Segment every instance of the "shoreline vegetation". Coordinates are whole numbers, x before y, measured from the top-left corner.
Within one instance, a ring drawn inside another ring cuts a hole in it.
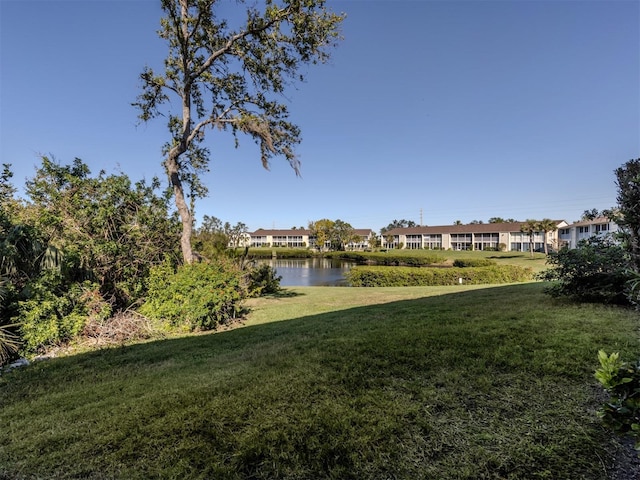
[[[532,257],[529,253],[517,252],[467,251],[398,250],[367,252],[334,251],[328,252],[317,252],[301,249],[287,249],[256,248],[248,250],[247,255],[257,259],[289,259],[318,257],[348,261],[356,264],[346,275],[347,284],[354,287],[429,286],[467,284],[500,284],[532,281],[536,274],[544,270],[546,261],[546,255],[538,254]]]
[[[618,351],[626,359],[640,355],[636,312],[625,308],[562,301],[545,295],[540,281],[502,286],[398,287],[368,289],[331,287],[287,288],[278,294],[249,300],[250,311],[242,326],[228,331],[154,340],[43,361],[0,375],[0,478],[273,478],[399,478],[403,479],[544,478],[622,479],[617,458],[627,450],[601,424],[596,413],[602,394],[593,376],[597,350]]]
[[[534,252],[533,256],[528,252],[469,251],[437,250],[398,250],[376,251],[334,251],[320,252],[303,248],[263,247],[261,248],[248,248],[248,257],[258,259],[265,259],[276,258],[280,259],[311,258],[316,257],[336,259],[351,261],[361,264],[375,265],[449,267],[453,265],[455,261],[470,263],[488,261],[499,265],[504,264],[516,265],[532,268],[536,273],[545,269],[547,256],[542,253]]]

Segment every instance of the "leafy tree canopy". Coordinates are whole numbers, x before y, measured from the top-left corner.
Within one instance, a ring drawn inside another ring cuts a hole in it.
[[[616,179],[616,183],[618,187],[618,208],[607,212],[612,218],[621,228],[625,245],[629,252],[635,273],[640,275],[640,158],[630,160],[622,166],[615,170]]]
[[[209,151],[203,144],[206,132],[213,129],[231,132],[238,143],[239,134],[246,134],[259,145],[262,164],[266,169],[274,156],[284,156],[297,174],[300,164],[294,149],[301,140],[300,128],[289,121],[288,105],[279,98],[288,85],[303,78],[300,69],[305,65],[325,62],[339,37],[338,28],[344,17],[326,9],[324,0],[269,0],[250,2],[239,0],[237,4],[246,6],[244,20],[236,23],[223,19],[218,8],[221,0],[161,0],[164,15],[158,35],[168,43],[164,72],[158,72],[147,66],[141,74],[142,90],[135,105],[139,111],[139,118],[145,122],[162,115],[168,119],[169,140],[164,147],[164,165],[170,180],[182,225],[181,245],[184,262],[190,263],[193,258],[191,247],[193,205],[196,198],[206,195],[206,188],[200,181],[200,175],[208,169]]]
[[[410,220],[403,219],[399,220],[395,219],[385,227],[380,229],[381,235],[384,235],[388,231],[392,230],[396,228],[409,228],[417,226],[415,222]]]

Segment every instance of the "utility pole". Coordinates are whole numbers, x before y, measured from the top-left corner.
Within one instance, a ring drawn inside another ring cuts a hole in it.
[[[423,224],[423,210],[421,207],[420,212],[420,226],[424,225]]]

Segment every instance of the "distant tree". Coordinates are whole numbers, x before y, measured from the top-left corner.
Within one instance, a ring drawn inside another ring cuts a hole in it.
[[[243,240],[248,232],[247,226],[243,222],[238,222],[233,226],[228,222],[223,222],[219,219],[212,216],[204,215],[201,226],[197,228],[193,237],[193,247],[198,253],[206,258],[211,259],[218,255],[226,253],[229,247],[234,248],[241,246]]]
[[[453,225],[463,225],[462,221],[460,220],[455,220],[453,223]]]
[[[224,231],[229,241],[228,245],[232,248],[236,248],[240,247],[248,232],[247,226],[242,222],[238,222],[232,226],[229,222],[225,222],[224,227]]]
[[[482,224],[485,223],[481,220],[474,220],[469,223],[472,225]]]
[[[376,232],[372,232],[372,235],[369,237],[368,242],[369,246],[372,250],[375,249],[379,248],[381,244],[381,239],[374,233]]]
[[[392,230],[396,228],[411,228],[417,226],[414,221],[404,219],[400,220],[395,219],[389,224],[385,227],[381,228],[380,232],[383,235],[388,231]]]
[[[204,215],[201,225],[196,229],[192,239],[193,248],[197,254],[206,259],[211,259],[225,253],[229,243],[229,239],[227,235],[224,231],[224,226],[221,220],[214,216]]]
[[[359,240],[359,236],[355,232],[354,228],[348,223],[339,219],[334,222],[331,234],[331,239],[332,249],[339,250],[345,250],[346,245],[352,242],[355,242]]]
[[[333,220],[325,219],[309,222],[309,230],[311,231],[311,235],[315,237],[316,247],[319,251],[326,247],[324,246],[331,241],[334,224]]]
[[[593,209],[589,210],[585,210],[582,215],[581,218],[582,221],[591,221],[601,216],[601,214],[598,209]]]
[[[520,231],[528,234],[529,238],[530,254],[533,258],[534,242],[534,235],[536,231],[539,231],[539,222],[535,220],[527,219],[521,226]]]
[[[544,249],[545,255],[548,255],[548,242],[547,244],[548,233],[557,230],[557,223],[550,219],[546,218],[538,222],[538,230],[543,232],[543,237]]]
[[[222,231],[223,227],[223,223],[218,217],[205,215],[203,217],[202,223],[199,229],[202,232],[211,232]]]
[[[293,149],[301,140],[300,128],[288,121],[289,115],[286,103],[278,101],[275,95],[281,94],[292,81],[302,79],[301,68],[306,65],[325,62],[339,37],[338,28],[344,17],[327,11],[324,0],[275,0],[248,3],[244,22],[234,29],[216,8],[219,0],[161,0],[161,6],[166,15],[161,21],[159,36],[168,42],[169,51],[164,63],[165,71],[159,74],[147,66],[141,74],[142,91],[134,105],[138,108],[141,121],[146,122],[158,116],[167,117],[170,139],[163,148],[165,169],[170,181],[176,206],[182,225],[181,245],[184,263],[191,263],[193,259],[191,240],[193,225],[193,205],[196,198],[206,195],[207,190],[200,180],[202,173],[208,170],[209,150],[203,145],[206,129],[231,131],[238,145],[237,133],[245,133],[259,145],[262,164],[266,169],[274,156],[284,156],[297,174],[300,166]]]
[[[488,223],[492,224],[493,223],[505,223],[505,221],[503,218],[499,217],[491,217],[490,219],[489,217]]]

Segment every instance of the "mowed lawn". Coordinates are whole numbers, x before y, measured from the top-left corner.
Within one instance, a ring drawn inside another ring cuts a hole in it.
[[[544,295],[540,283],[490,287],[426,287],[369,289],[316,287],[288,289],[283,296],[255,300],[244,328],[102,350],[44,361],[0,375],[0,478],[193,479],[608,479],[618,443],[600,424],[595,411],[603,395],[593,376],[599,349],[621,352],[623,359],[639,357],[638,313],[618,308],[561,302]]]

